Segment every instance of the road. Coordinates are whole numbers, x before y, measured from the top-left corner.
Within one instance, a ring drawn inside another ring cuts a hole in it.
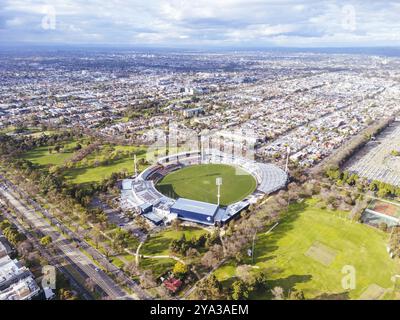
[[[107,272],[111,273],[122,283],[130,289],[133,293],[130,298],[143,300],[148,299],[152,299],[141,287],[121,270],[109,261],[106,256],[105,256],[86,242],[83,236],[74,232],[68,228],[60,221],[53,216],[49,211],[45,209],[20,188],[14,184],[5,177],[0,174],[0,180],[8,187],[8,191],[13,193],[15,197],[19,198],[22,203],[22,199],[27,203],[35,208],[36,213],[39,213],[39,216],[46,217],[49,222],[54,226],[53,229],[59,229],[71,239],[79,243],[79,247],[84,250],[96,260]],[[100,273],[106,274],[102,271],[96,272],[102,274]]]
[[[70,272],[64,267],[65,263],[62,258],[50,253],[47,249],[40,245],[39,240],[28,231],[29,227],[24,226],[19,220],[1,206],[0,209],[4,217],[8,219],[11,223],[17,227],[19,232],[25,235],[28,240],[30,241],[33,246],[40,254],[43,257],[53,266],[57,268],[59,272],[63,273],[65,277],[69,280],[71,285],[80,295],[83,299],[87,300],[91,300],[93,299],[92,295],[83,285],[78,282]]]
[[[97,268],[90,259],[75,246],[73,245],[71,240],[68,239],[53,226],[43,217],[39,213],[32,209],[30,209],[19,199],[17,195],[6,186],[3,183],[0,188],[0,192],[9,202],[16,211],[23,216],[26,221],[42,233],[43,235],[51,237],[53,241],[53,246],[60,250],[66,260],[71,261],[73,265],[79,269],[82,274],[91,279],[112,299],[118,300],[131,298],[128,294],[121,289],[120,286],[105,273]]]

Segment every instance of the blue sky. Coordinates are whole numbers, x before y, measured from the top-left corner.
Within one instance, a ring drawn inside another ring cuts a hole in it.
[[[188,46],[205,47],[210,46],[255,47],[282,46],[305,47],[336,46],[400,46],[400,1],[328,1],[306,0],[302,1],[286,0],[147,0],[111,0],[105,1],[85,0],[54,0],[50,1],[16,0],[0,0],[0,43],[24,42],[54,44],[92,44],[169,46],[173,47]]]

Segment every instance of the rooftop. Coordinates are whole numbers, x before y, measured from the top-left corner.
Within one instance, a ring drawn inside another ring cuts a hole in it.
[[[13,284],[6,289],[0,292],[0,300],[27,300],[38,294],[40,291],[39,287],[31,276],[22,279],[18,282]]]
[[[204,202],[187,199],[183,198],[179,198],[171,208],[172,209],[180,210],[189,211],[202,215],[214,217],[219,207],[217,205]]]

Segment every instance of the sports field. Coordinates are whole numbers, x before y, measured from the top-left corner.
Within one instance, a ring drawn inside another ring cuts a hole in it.
[[[253,266],[253,272],[265,271],[269,279],[268,288],[279,286],[287,292],[295,288],[303,291],[307,299],[364,299],[368,297],[379,299],[392,294],[393,283],[390,277],[400,273],[398,261],[391,259],[386,251],[388,235],[372,227],[344,219],[344,212],[333,212],[315,207],[315,200],[309,200],[304,203],[291,206],[288,214],[270,234],[259,234],[256,242],[254,266],[249,257],[245,263]],[[224,282],[224,286],[229,287],[236,277],[236,269],[237,263],[231,262],[216,270],[216,276]],[[342,279],[346,274],[341,272],[344,266],[354,266],[356,283],[355,289],[349,290],[342,287]],[[269,289],[261,292],[252,293],[251,299],[272,299],[271,293]]]
[[[189,166],[169,174],[160,181],[156,186],[159,191],[168,196],[173,198],[177,198],[181,197],[201,201],[212,203],[217,203],[217,193],[216,178],[222,177],[221,195],[220,204],[227,205],[241,200],[253,192],[256,188],[256,181],[252,175],[241,169],[229,165],[219,164],[203,164],[197,165]]]
[[[386,202],[378,200],[373,200],[370,204],[368,208],[379,213],[385,214],[391,216],[398,218],[400,217],[400,205],[396,205],[395,202],[389,203],[391,202]]]

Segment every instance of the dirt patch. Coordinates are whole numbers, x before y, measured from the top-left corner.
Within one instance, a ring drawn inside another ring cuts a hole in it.
[[[332,263],[336,256],[336,251],[331,248],[321,243],[316,241],[312,245],[305,253],[306,256],[312,259],[317,261],[322,264],[326,266],[328,266]]]

